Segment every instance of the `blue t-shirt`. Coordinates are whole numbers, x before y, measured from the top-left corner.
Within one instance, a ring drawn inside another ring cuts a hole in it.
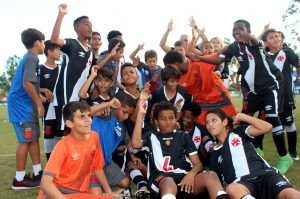
[[[102,150],[105,161],[105,164],[108,164],[112,162],[111,158],[112,154],[119,144],[124,138],[126,135],[125,128],[124,128],[122,123],[119,122],[116,116],[113,116],[109,118],[95,117],[93,117],[92,126],[92,130],[97,132],[99,137]]]
[[[23,82],[27,81],[31,82],[35,88],[36,91],[39,95],[39,61],[38,56],[28,51],[23,57],[20,61],[13,80],[11,86],[10,90],[8,94],[8,113],[10,122],[38,122],[38,115],[37,108],[32,99],[28,94],[23,86]]]

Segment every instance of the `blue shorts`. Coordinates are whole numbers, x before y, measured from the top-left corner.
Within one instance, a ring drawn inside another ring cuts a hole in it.
[[[18,140],[19,143],[22,143],[35,141],[39,139],[40,135],[40,131],[39,122],[25,122],[21,123],[17,122],[13,122],[15,123],[12,123],[16,133]]]

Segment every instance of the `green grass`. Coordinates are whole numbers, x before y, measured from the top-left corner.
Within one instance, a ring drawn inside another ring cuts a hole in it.
[[[15,174],[15,152],[17,143],[17,139],[11,124],[7,122],[8,118],[7,113],[7,109],[4,107],[0,107],[0,172],[1,176],[0,187],[0,198],[3,199],[9,198],[26,199],[37,198],[38,189],[30,190],[13,191],[11,188],[11,184]],[[265,136],[264,143],[264,148],[265,158],[269,163],[270,165],[275,166],[278,157],[275,146],[273,142],[272,136],[270,133]],[[286,175],[286,176],[295,187],[299,190],[300,188],[300,161],[294,162],[294,164]],[[295,111],[295,117],[296,125],[299,132],[300,130],[300,113],[299,109]],[[241,109],[241,97],[234,97],[233,100],[237,110]],[[45,165],[45,157],[43,151],[43,144],[41,144],[42,167]],[[27,165],[27,171],[32,171],[31,163],[30,158],[28,158]],[[298,109],[300,106],[300,95],[296,97]],[[300,152],[299,144],[300,142],[300,136],[298,133],[298,151]],[[43,143],[42,137],[39,143]]]

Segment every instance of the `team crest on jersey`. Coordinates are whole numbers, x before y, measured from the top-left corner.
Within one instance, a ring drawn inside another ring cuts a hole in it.
[[[240,145],[241,142],[239,138],[235,137],[236,138],[233,138],[230,142],[233,147],[238,147],[236,146]]]
[[[194,142],[197,143],[199,143],[201,141],[201,137],[199,136],[195,136],[194,138]]]
[[[171,140],[174,138],[172,137],[170,138],[163,138],[163,140],[164,140],[166,145],[169,146],[171,145]]]
[[[281,62],[282,61],[283,61],[285,57],[282,55],[281,55],[277,57],[277,60]]]

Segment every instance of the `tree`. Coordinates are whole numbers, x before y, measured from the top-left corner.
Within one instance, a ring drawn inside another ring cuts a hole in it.
[[[298,32],[299,30],[299,20],[298,20],[300,17],[300,0],[290,0],[290,3],[286,11],[285,12],[282,17],[285,24],[285,29],[288,36],[287,39],[286,43],[292,48],[295,50],[297,49],[297,45],[294,44],[293,40],[295,40],[299,34]]]
[[[18,66],[18,63],[20,59],[21,58],[16,55],[12,55],[14,56],[9,56],[6,63],[6,71],[2,73],[2,74],[0,77],[0,95],[2,96],[6,96],[10,88],[11,83],[14,77],[15,72]]]

